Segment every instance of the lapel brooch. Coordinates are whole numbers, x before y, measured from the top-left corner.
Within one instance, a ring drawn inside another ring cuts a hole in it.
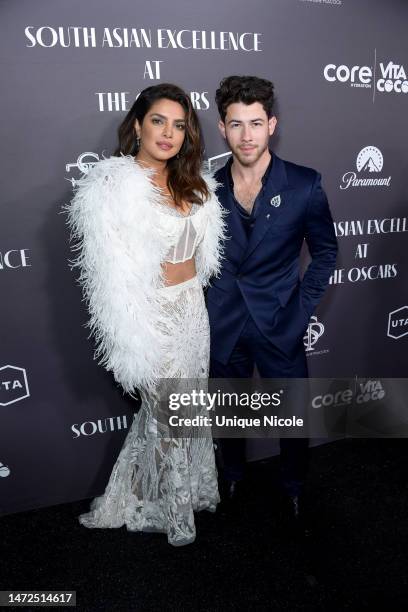
[[[281,203],[281,196],[279,195],[275,195],[277,196],[272,197],[270,201],[270,204],[275,207],[279,207]]]

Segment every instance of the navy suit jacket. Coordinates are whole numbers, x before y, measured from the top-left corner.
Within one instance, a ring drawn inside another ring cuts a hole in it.
[[[213,278],[207,293],[207,306],[209,315],[211,335],[211,357],[223,363],[227,362],[250,313],[261,332],[290,359],[294,358],[302,341],[312,314],[327,287],[330,276],[336,267],[337,243],[332,218],[326,196],[321,186],[321,176],[315,170],[285,161],[273,153],[273,162],[255,223],[248,241],[231,194],[226,166],[215,172],[215,178],[219,184],[217,195],[221,203],[228,212],[226,219],[228,237],[224,244],[224,257],[220,277]],[[301,282],[299,276],[300,252],[305,238],[312,258]],[[270,202],[274,198],[275,206]]]

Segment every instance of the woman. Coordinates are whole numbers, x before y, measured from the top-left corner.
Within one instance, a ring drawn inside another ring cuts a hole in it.
[[[221,255],[220,241],[224,238],[223,210],[214,194],[215,184],[211,177],[201,175],[202,150],[198,119],[187,94],[175,85],[161,84],[143,90],[119,128],[119,147],[114,157],[103,159],[82,179],[71,203],[67,208],[69,222],[79,255],[71,264],[80,268],[80,279],[90,314],[89,325],[97,342],[96,356],[130,395],[138,388],[143,403],[132,424],[103,495],[92,500],[90,512],[78,518],[85,527],[119,527],[125,524],[130,531],[158,531],[167,533],[169,543],[176,546],[187,544],[195,540],[194,510],[207,509],[214,512],[219,501],[212,438],[205,430],[187,438],[166,437],[166,431],[157,419],[159,399],[169,379],[204,379],[208,376],[209,354],[209,327],[202,289],[219,270]]]

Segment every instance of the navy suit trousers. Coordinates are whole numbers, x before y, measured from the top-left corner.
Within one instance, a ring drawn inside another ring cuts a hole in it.
[[[250,315],[249,316],[227,364],[223,364],[212,357],[210,363],[210,378],[252,378],[255,364],[261,378],[308,378],[308,372],[305,352],[302,340],[294,358],[289,359],[260,332]],[[307,471],[308,457],[308,438],[280,438],[280,464],[282,485],[290,495],[300,494]],[[246,440],[242,438],[237,439],[219,439],[222,454],[224,478],[228,480],[241,480],[244,474]],[[302,414],[302,406],[297,406],[296,411],[298,415]],[[307,397],[296,401],[303,402],[306,409]]]

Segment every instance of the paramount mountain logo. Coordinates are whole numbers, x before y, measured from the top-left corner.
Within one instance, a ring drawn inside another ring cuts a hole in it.
[[[356,164],[358,172],[381,172],[383,165],[383,156],[380,150],[376,147],[371,146],[367,146],[361,150],[357,157]]]
[[[350,187],[364,187],[381,186],[390,187],[391,176],[385,177],[373,177],[369,175],[380,173],[383,167],[383,156],[380,150],[374,146],[366,146],[357,154],[356,165],[357,173],[354,171],[347,171],[342,177],[340,184],[341,191]]]
[[[378,172],[380,171],[378,167],[377,167],[371,157],[366,164],[362,169],[363,173],[364,171],[373,172]]]

